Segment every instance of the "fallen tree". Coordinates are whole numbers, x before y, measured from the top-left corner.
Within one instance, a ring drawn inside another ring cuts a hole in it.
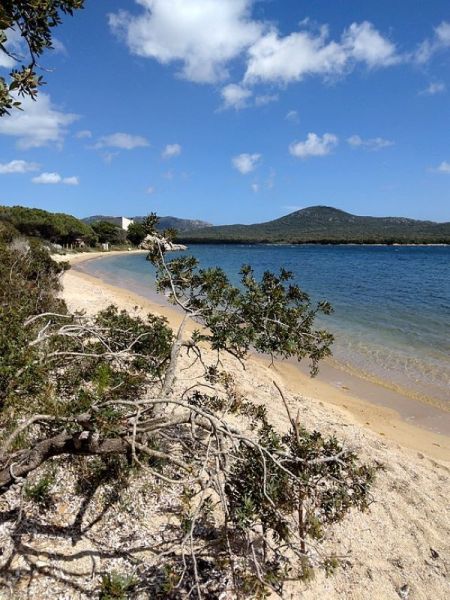
[[[70,313],[57,295],[61,270],[40,247],[26,243],[2,244],[0,336],[1,345],[0,390],[2,436],[0,454],[0,491],[26,489],[28,478],[49,464],[73,457],[97,457],[107,465],[112,456],[122,474],[134,469],[157,482],[161,489],[176,489],[180,500],[177,530],[154,559],[155,568],[164,573],[163,597],[218,597],[223,589],[223,576],[228,577],[227,587],[235,597],[264,597],[268,589],[281,593],[285,577],[307,577],[315,565],[330,570],[336,566],[336,557],[323,556],[318,545],[327,525],[343,518],[351,507],[367,508],[374,469],[359,463],[356,454],[334,438],[305,430],[291,412],[281,389],[275,383],[289,420],[289,431],[279,432],[270,424],[265,408],[239,395],[232,375],[224,370],[221,358],[227,352],[243,364],[251,348],[274,357],[310,359],[312,375],[316,373],[320,359],[329,354],[333,336],[313,326],[318,313],[328,314],[332,308],[326,302],[313,306],[308,296],[292,283],[292,274],[282,269],[278,275],[266,272],[258,281],[249,265],[241,269],[241,286],[232,286],[221,268],[202,270],[191,256],[166,260],[163,244],[155,244],[149,257],[158,269],[158,286],[185,314],[175,335],[162,317],[131,315],[112,306],[92,317]],[[189,385],[179,385],[180,353],[185,352],[200,372]],[[135,581],[131,587],[137,592],[149,582]],[[188,320],[197,324],[192,334],[185,333]],[[214,350],[215,358],[212,362],[204,347]]]

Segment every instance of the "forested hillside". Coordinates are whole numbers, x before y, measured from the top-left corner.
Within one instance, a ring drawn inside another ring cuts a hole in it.
[[[450,223],[437,223],[430,221],[423,221],[399,217],[379,217],[357,216],[331,207],[321,206],[314,206],[297,211],[275,220],[258,224],[217,226],[197,230],[193,233],[179,235],[182,242],[235,242],[262,243],[266,242],[309,243],[450,243]]]

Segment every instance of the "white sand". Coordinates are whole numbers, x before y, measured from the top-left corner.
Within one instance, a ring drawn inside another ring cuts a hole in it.
[[[446,574],[450,535],[448,512],[450,459],[448,439],[404,423],[394,411],[368,404],[324,383],[309,380],[290,364],[270,370],[262,359],[251,358],[245,371],[234,361],[227,358],[224,364],[236,377],[242,393],[252,400],[266,405],[271,422],[281,430],[287,428],[287,418],[272,382],[273,378],[284,388],[292,413],[299,413],[302,425],[329,434],[334,433],[350,447],[356,450],[364,461],[380,461],[386,468],[378,474],[373,490],[373,501],[367,513],[352,511],[343,521],[330,529],[322,546],[324,552],[335,554],[343,560],[341,566],[330,578],[320,571],[308,585],[294,581],[286,585],[283,599],[324,600],[443,600],[450,597]],[[140,495],[133,491],[129,513],[119,515],[114,507],[72,547],[63,536],[40,535],[27,540],[29,557],[39,558],[39,572],[31,576],[22,557],[12,564],[23,565],[24,573],[16,579],[11,598],[42,598],[43,589],[51,590],[47,597],[54,599],[88,599],[97,584],[91,573],[122,567],[120,563],[112,563],[99,552],[101,540],[120,543],[122,530],[133,530],[136,541],[147,535],[142,525],[142,514],[147,521],[155,518],[148,499],[140,503]],[[112,303],[130,310],[137,306],[147,312],[155,308],[146,300],[75,271],[69,271],[63,276],[64,296],[70,308],[92,313]],[[73,519],[73,509],[62,499],[51,519],[60,526],[69,526]],[[77,589],[63,582],[69,567],[78,570]],[[159,305],[157,311],[165,314],[174,326],[180,315]],[[94,519],[89,512],[85,518]],[[55,559],[59,552],[63,559]],[[53,576],[46,575],[46,568]]]

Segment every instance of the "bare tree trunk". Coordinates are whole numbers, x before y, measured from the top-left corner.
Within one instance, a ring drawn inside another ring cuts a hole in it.
[[[128,442],[121,438],[112,438],[101,440],[93,433],[86,431],[73,434],[65,431],[56,436],[37,443],[33,448],[16,453],[7,464],[0,471],[0,490],[4,492],[19,479],[23,478],[51,457],[64,454],[79,455],[92,455],[125,454],[129,448]]]

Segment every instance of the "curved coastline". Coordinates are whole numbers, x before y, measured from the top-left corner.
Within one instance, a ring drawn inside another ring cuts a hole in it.
[[[442,460],[450,460],[450,419],[448,413],[433,406],[412,399],[340,370],[328,362],[323,365],[317,378],[311,379],[307,373],[307,366],[285,362],[277,362],[275,368],[292,391],[344,412],[348,418],[357,424],[399,444]],[[66,273],[63,279],[64,295],[73,308],[87,308],[96,297],[106,296],[110,301],[120,305],[136,305],[165,316],[172,326],[176,326],[180,319],[180,313],[161,296],[155,294],[154,299],[150,299],[86,273],[76,266],[86,261],[101,259],[112,255],[112,253],[82,253],[78,254],[61,256],[56,260],[67,260],[75,267]],[[253,356],[249,359],[267,367],[267,360],[262,356]],[[87,298],[86,290],[93,297]]]

